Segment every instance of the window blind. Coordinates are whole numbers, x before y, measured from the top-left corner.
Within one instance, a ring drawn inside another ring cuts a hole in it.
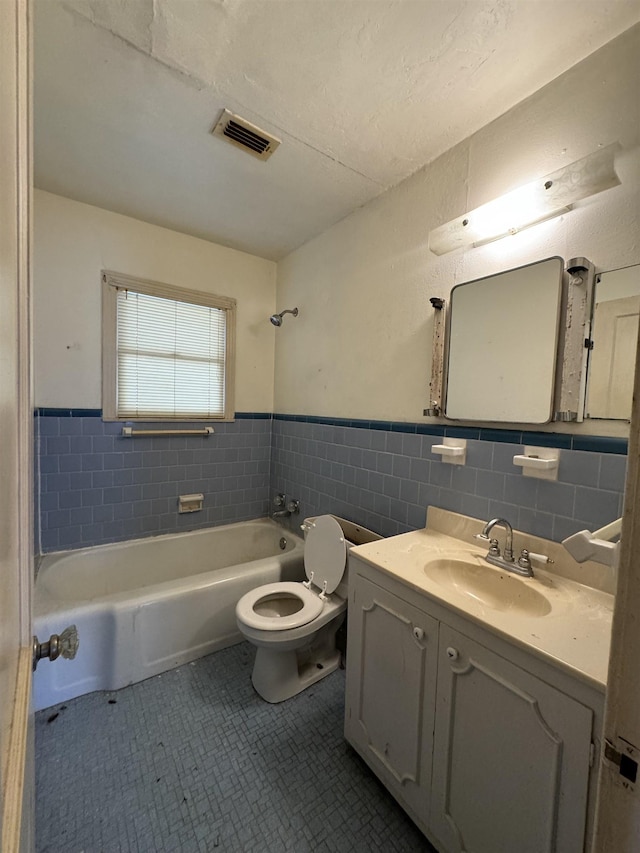
[[[118,289],[116,302],[117,324],[117,416],[124,418],[194,418],[225,417],[225,399],[226,311],[218,308],[140,293],[125,289]]]

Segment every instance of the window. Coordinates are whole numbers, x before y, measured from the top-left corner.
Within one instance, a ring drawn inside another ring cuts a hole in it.
[[[103,271],[103,416],[107,419],[169,420],[217,419],[232,420],[234,415],[233,378],[236,301],[232,299],[179,288]]]

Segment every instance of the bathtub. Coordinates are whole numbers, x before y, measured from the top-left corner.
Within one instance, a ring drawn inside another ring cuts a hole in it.
[[[34,631],[41,642],[73,623],[77,626],[80,644],[75,660],[40,661],[33,682],[35,711],[93,691],[117,689],[163,672],[241,640],[235,621],[235,606],[240,597],[258,585],[283,580],[302,580],[303,576],[303,540],[266,518],[190,532],[160,536],[47,555],[43,558],[34,587]]]

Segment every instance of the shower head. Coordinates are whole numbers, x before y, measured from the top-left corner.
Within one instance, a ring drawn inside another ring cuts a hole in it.
[[[269,317],[270,321],[274,326],[279,327],[282,325],[282,321],[283,315],[287,314],[291,314],[295,317],[299,316],[298,315],[298,309],[297,307],[293,309],[288,309],[284,310],[278,314],[274,314]]]

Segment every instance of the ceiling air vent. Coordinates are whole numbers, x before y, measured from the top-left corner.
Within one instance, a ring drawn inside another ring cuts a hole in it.
[[[211,133],[220,136],[261,160],[265,160],[269,158],[280,144],[280,140],[272,136],[239,116],[232,113],[228,110],[224,109],[220,118]]]

